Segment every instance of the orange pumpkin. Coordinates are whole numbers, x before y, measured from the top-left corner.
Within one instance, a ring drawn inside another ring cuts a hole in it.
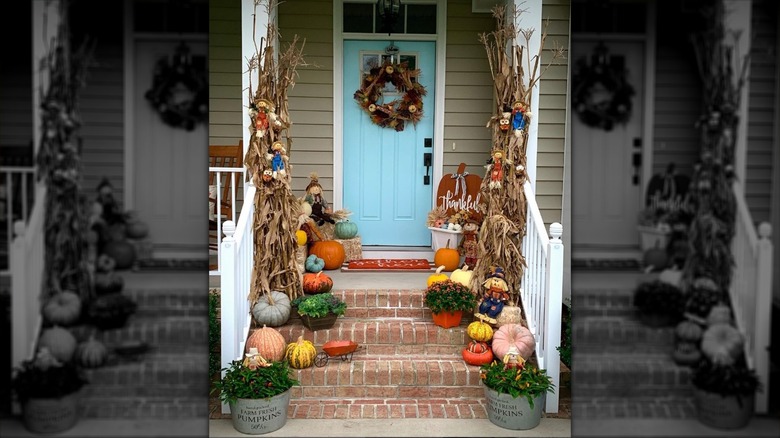
[[[438,249],[434,256],[434,266],[445,266],[444,271],[453,271],[458,268],[460,261],[460,254],[457,249],[451,248],[449,247],[450,241],[448,238],[446,247]]]
[[[325,241],[317,241],[313,243],[309,251],[309,255],[313,254],[324,260],[325,264],[324,269],[329,270],[339,269],[343,264],[346,258],[345,251],[343,245],[339,242],[331,240],[327,240]]]
[[[512,346],[515,346],[523,359],[528,360],[535,349],[535,340],[529,329],[519,324],[507,324],[502,326],[494,332],[492,343],[492,348],[495,355],[498,360],[502,360]]]
[[[333,286],[333,280],[321,271],[316,273],[307,273],[303,275],[303,289],[306,294],[317,294],[329,292]]]
[[[489,363],[493,361],[493,353],[490,347],[484,342],[475,340],[470,342],[468,346],[462,350],[462,356],[465,362],[468,364],[477,366]]]
[[[263,327],[254,331],[247,339],[244,351],[248,352],[254,347],[261,356],[268,361],[279,361],[283,360],[287,343],[281,333],[275,329],[264,325]]]

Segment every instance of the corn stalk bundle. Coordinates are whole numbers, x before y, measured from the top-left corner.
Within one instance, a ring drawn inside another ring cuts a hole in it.
[[[519,233],[516,224],[502,215],[486,216],[478,235],[478,251],[479,257],[473,271],[472,291],[481,296],[482,286],[492,266],[504,267],[505,275],[504,279],[509,289],[512,304],[519,306],[519,291],[523,270],[526,264],[516,237]]]
[[[270,21],[255,55],[247,62],[250,79],[248,97],[250,112],[250,139],[245,161],[249,176],[257,187],[253,222],[254,240],[254,264],[249,300],[253,305],[263,295],[270,297],[270,291],[282,291],[292,299],[303,294],[301,280],[296,261],[298,219],[301,213],[301,207],[290,186],[291,176],[289,157],[292,141],[289,131],[292,124],[290,120],[287,93],[295,84],[298,66],[305,65],[303,58],[303,45],[296,35],[283,51],[276,53],[273,43],[279,39],[278,28]],[[255,8],[261,5],[265,7],[269,17],[275,17],[274,11],[278,5],[277,0],[255,0]],[[282,146],[282,153],[275,157],[275,146]],[[252,85],[252,74],[257,71],[256,86]],[[258,120],[260,116],[266,123],[264,127]]]
[[[78,112],[79,91],[86,83],[86,73],[91,63],[94,45],[85,40],[74,54],[71,50],[67,13],[69,5],[64,1],[60,6],[61,21],[51,49],[42,63],[49,75],[48,88],[41,91],[41,140],[36,160],[39,180],[43,180],[47,188],[45,203],[44,234],[44,273],[42,299],[66,290],[78,293],[85,304],[94,297],[94,291],[86,237],[88,229],[87,202],[81,191],[81,140],[78,135],[81,122]]]

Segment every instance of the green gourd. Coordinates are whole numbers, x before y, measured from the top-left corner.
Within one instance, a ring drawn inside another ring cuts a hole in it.
[[[320,258],[317,255],[313,254],[308,256],[305,262],[304,266],[306,271],[314,273],[321,272],[324,268],[325,264],[324,259]]]
[[[353,223],[348,220],[344,220],[336,223],[334,231],[337,238],[342,239],[350,239],[356,236],[358,232],[357,224]]]

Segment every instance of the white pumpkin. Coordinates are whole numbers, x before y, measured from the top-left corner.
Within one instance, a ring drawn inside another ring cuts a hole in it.
[[[465,264],[462,268],[456,269],[451,273],[450,278],[454,282],[459,283],[467,287],[470,287],[471,279],[472,281],[473,271],[469,270],[469,266]]]

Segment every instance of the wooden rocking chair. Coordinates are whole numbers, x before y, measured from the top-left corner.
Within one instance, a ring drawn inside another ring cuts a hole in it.
[[[219,190],[220,190],[220,201],[218,207],[216,193],[212,193],[212,187],[217,187],[217,173],[209,172],[209,205],[210,209],[209,218],[209,250],[218,250],[218,234],[222,231],[218,229],[219,224],[217,219],[217,215],[221,216],[223,222],[232,219],[233,213],[233,207],[231,195],[232,186],[231,173],[224,173],[220,174]],[[238,145],[209,145],[209,167],[235,167],[239,168],[243,167],[243,141],[239,141]],[[236,178],[236,186],[241,182]]]

